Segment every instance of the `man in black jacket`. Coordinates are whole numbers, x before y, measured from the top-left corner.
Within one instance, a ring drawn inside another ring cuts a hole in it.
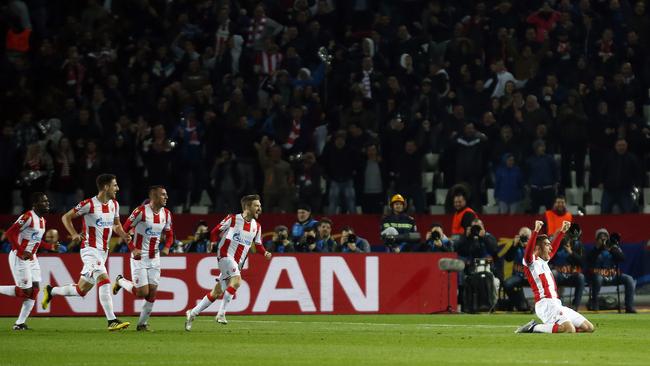
[[[615,144],[615,152],[609,155],[603,164],[602,181],[599,186],[603,191],[601,206],[601,213],[605,214],[611,213],[614,205],[617,205],[622,213],[629,213],[634,211],[634,202],[631,195],[633,187],[640,187],[642,182],[641,170],[638,158],[633,154],[628,151],[628,144],[625,139],[619,138]]]

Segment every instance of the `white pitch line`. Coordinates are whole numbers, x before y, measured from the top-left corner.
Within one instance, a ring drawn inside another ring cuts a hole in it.
[[[406,326],[410,325],[422,327],[438,327],[481,328],[515,328],[520,325],[497,325],[475,324],[440,324],[418,323],[380,323],[346,322],[341,322],[305,321],[292,321],[270,320],[229,320],[233,323],[270,323],[293,324],[312,324],[335,325],[341,325],[380,326]],[[201,319],[202,322],[205,319]],[[212,322],[213,320],[208,320]]]

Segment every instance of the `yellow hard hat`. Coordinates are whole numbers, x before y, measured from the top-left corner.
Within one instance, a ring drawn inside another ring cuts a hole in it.
[[[392,196],[390,200],[390,204],[392,207],[392,204],[396,202],[400,202],[404,204],[406,203],[403,197],[399,194],[396,194]]]

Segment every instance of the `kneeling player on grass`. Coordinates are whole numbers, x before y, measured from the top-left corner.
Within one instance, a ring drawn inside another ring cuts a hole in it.
[[[216,241],[217,237],[221,234],[218,249],[218,264],[221,274],[215,287],[192,309],[186,312],[185,330],[190,331],[195,317],[202,311],[211,305],[217,298],[223,294],[222,302],[216,318],[217,322],[221,324],[228,324],[225,315],[227,306],[234,296],[241,282],[240,268],[244,263],[252,243],[254,243],[257,251],[265,256],[267,260],[271,258],[271,253],[265,250],[261,242],[261,227],[256,220],[262,211],[259,195],[248,195],[241,198],[242,213],[237,215],[229,215],[220,222],[211,232],[211,248]]]
[[[560,230],[555,236],[552,244],[546,235],[538,235],[543,225],[543,221],[535,221],[534,229],[526,247],[523,260],[524,270],[529,283],[535,297],[535,313],[544,323],[538,324],[533,320],[517,329],[514,333],[559,333],[594,332],[594,326],[583,316],[570,308],[563,306],[559,298],[556,284],[548,264],[549,260],[555,255],[566,232],[572,223],[564,221]]]
[[[132,228],[136,228],[132,241],[128,243],[131,252],[130,265],[133,282],[120,275],[116,278],[112,289],[113,295],[117,294],[122,287],[131,294],[135,286],[135,296],[145,299],[137,327],[137,331],[149,331],[149,327],[147,322],[153,308],[161,273],[159,244],[161,240],[161,234],[165,232],[166,240],[162,254],[167,255],[173,241],[172,220],[170,211],[165,207],[168,199],[167,190],[162,186],[152,186],[149,190],[149,203],[136,208],[131,214],[123,226],[124,231],[129,232]]]

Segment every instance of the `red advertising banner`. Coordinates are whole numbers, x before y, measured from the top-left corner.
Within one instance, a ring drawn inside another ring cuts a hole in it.
[[[429,313],[446,311],[449,292],[452,308],[456,308],[456,275],[452,273],[448,284],[447,273],[438,269],[438,260],[447,257],[455,257],[455,253],[406,253],[398,255],[380,253],[376,254],[321,255],[317,254],[277,255],[267,262],[261,255],[251,254],[242,272],[242,284],[229,307],[229,313],[244,314],[344,314],[367,313]],[[215,257],[201,254],[170,255],[161,258],[162,274],[157,297],[153,311],[158,314],[180,315],[193,306],[212,288],[219,273]],[[42,277],[41,288],[46,284],[63,285],[77,282],[82,265],[78,254],[48,254],[39,256]],[[48,311],[40,308],[41,292],[37,304],[32,315],[50,316],[81,315],[104,315],[97,297],[97,291],[94,287],[85,297],[55,297]],[[123,290],[112,298],[116,314],[136,315],[144,302]],[[130,279],[129,258],[122,254],[111,254],[106,262],[111,280],[121,273]],[[21,299],[0,296],[0,316],[16,316],[20,308]],[[3,253],[0,257],[0,285],[14,284],[8,265],[8,256]],[[218,311],[219,299],[204,312],[213,314]]]
[[[621,232],[623,243],[635,243],[644,242],[650,239],[650,225],[648,225],[650,215],[644,214],[629,214],[625,215],[599,215],[577,216],[573,220],[583,228],[583,242],[588,243],[594,242],[595,231],[599,228],[605,227],[610,232]],[[333,215],[328,217],[333,221],[333,234],[339,234],[342,227],[347,226],[353,227],[358,235],[368,240],[371,245],[378,245],[382,243],[379,236],[381,215]],[[542,219],[541,215],[537,216],[529,215],[479,215],[485,224],[486,230],[498,238],[513,238],[521,226],[532,227],[534,220]],[[174,214],[173,218],[175,235],[177,239],[184,240],[194,233],[197,223],[203,219],[212,228],[226,215],[220,214],[203,215],[183,214]],[[269,239],[275,226],[280,225],[286,225],[291,231],[291,227],[296,221],[296,214],[281,214],[263,213],[260,219],[265,239]],[[441,223],[445,232],[449,233],[451,226],[451,215],[417,215],[416,219],[418,230],[424,235],[434,221]],[[61,241],[67,242],[69,239],[61,223],[61,215],[46,215],[48,229],[52,228],[58,229],[61,234]],[[0,215],[0,230],[6,230],[19,216]],[[82,230],[80,220],[75,220],[78,230]],[[316,220],[324,216],[317,215]]]

